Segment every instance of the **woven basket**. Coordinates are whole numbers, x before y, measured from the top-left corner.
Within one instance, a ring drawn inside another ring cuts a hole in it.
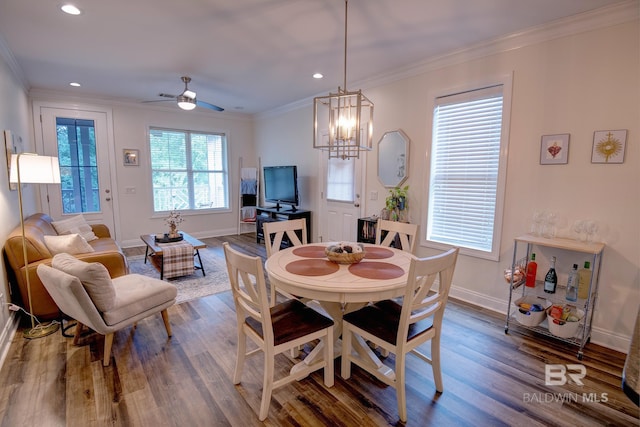
[[[328,250],[325,250],[325,254],[330,261],[340,264],[352,264],[360,262],[365,256],[365,252],[351,253],[342,252],[344,253],[329,252]]]

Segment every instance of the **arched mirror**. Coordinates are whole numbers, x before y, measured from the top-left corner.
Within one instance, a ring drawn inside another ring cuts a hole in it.
[[[400,185],[408,178],[409,156],[409,139],[405,133],[401,130],[386,132],[380,140],[378,144],[378,177],[381,183],[386,187],[395,187]]]

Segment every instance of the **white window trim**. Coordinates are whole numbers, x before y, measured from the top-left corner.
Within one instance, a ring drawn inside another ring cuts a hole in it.
[[[498,176],[495,221],[493,233],[493,250],[489,252],[460,247],[460,253],[462,254],[484,259],[499,261],[503,223],[506,186],[508,150],[509,144],[510,114],[512,101],[512,94],[513,72],[509,73],[494,77],[481,82],[467,83],[453,88],[439,89],[430,91],[428,96],[429,106],[427,121],[427,129],[428,141],[422,182],[424,186],[422,190],[421,226],[420,246],[442,250],[448,250],[451,246],[426,239],[428,205],[429,198],[428,193],[430,186],[430,172],[433,125],[433,113],[437,98],[490,86],[503,85],[503,104],[501,137],[500,162]]]

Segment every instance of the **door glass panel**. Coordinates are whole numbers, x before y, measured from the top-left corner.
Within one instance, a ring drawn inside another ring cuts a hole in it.
[[[354,182],[355,164],[354,159],[350,158],[348,159],[330,158],[328,162],[327,179],[327,199],[330,200],[344,202],[354,202]]]
[[[58,155],[60,164],[62,205],[64,214],[100,212],[100,205],[98,175],[98,167],[96,159],[96,147],[95,128],[93,120],[87,120],[56,117],[56,124]]]

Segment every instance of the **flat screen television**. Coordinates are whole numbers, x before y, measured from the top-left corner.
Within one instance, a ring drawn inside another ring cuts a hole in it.
[[[295,166],[267,166],[263,167],[265,201],[269,202],[276,203],[276,209],[281,209],[281,204],[291,205],[291,210],[295,211],[296,207],[299,203],[299,198],[297,182],[297,167]]]

